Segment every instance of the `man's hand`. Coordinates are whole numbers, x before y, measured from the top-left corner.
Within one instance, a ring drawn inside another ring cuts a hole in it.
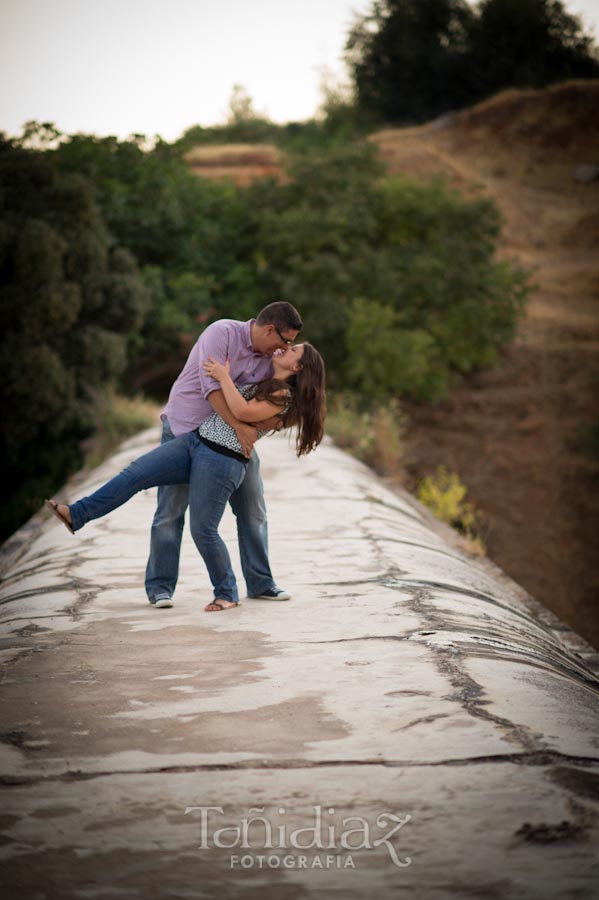
[[[234,426],[239,442],[246,457],[250,457],[255,443],[257,439],[257,429],[252,425],[240,422]]]

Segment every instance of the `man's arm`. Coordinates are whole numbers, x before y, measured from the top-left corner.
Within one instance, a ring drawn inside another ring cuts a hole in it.
[[[249,458],[252,452],[254,444],[257,438],[257,431],[256,427],[239,421],[231,412],[224,397],[222,390],[214,390],[208,394],[207,399],[217,414],[228,424],[234,428],[244,453]]]

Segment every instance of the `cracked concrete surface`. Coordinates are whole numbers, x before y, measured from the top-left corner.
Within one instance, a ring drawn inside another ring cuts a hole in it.
[[[0,593],[2,682],[0,860],[6,895],[34,900],[82,898],[314,898],[411,897],[435,900],[450,898],[589,898],[598,882],[599,788],[599,662],[597,653],[489,562],[464,555],[453,536],[405,493],[391,490],[354,460],[327,443],[305,460],[297,461],[285,437],[263,439],[259,448],[268,507],[273,572],[294,598],[282,603],[245,599],[239,609],[219,615],[202,612],[212,591],[190,537],[186,536],[175,608],[157,611],[146,603],[142,584],[155,496],[151,490],[73,537],[55,520],[39,514],[2,548]],[[157,440],[153,430],[130,441],[105,465],[72,481],[63,497],[86,494]],[[240,574],[232,515],[228,513],[222,529]],[[250,824],[245,849],[236,830],[253,815],[265,818]],[[199,808],[215,807],[205,833]],[[384,825],[403,821],[386,842]],[[265,840],[269,827],[280,837],[271,848]],[[227,838],[217,842],[214,834],[227,827]]]

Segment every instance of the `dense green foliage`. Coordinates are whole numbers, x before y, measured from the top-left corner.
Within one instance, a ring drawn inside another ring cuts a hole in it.
[[[499,347],[510,338],[526,292],[524,275],[517,267],[494,260],[494,247],[499,231],[498,214],[490,199],[464,200],[441,180],[428,184],[405,178],[383,178],[373,148],[356,146],[324,155],[304,156],[291,167],[291,180],[281,187],[258,182],[249,192],[255,221],[259,284],[266,302],[281,298],[297,305],[305,320],[307,333],[324,354],[332,385],[354,388],[367,397],[403,393],[422,400],[437,400],[445,394],[454,376],[494,362]]]
[[[591,37],[584,34],[580,20],[566,12],[561,0],[483,0],[476,6],[461,0],[375,0],[369,13],[358,18],[348,37],[346,51],[355,86],[357,111],[376,115],[380,121],[390,123],[424,122],[449,110],[463,108],[508,87],[540,87],[566,79],[599,77],[599,59]]]
[[[5,534],[32,511],[25,498],[35,505],[78,463],[79,440],[90,430],[90,396],[95,388],[117,382],[123,390],[168,388],[184,361],[188,347],[207,323],[222,317],[249,318],[270,301],[284,299],[299,307],[305,322],[305,335],[324,352],[330,385],[355,390],[367,401],[402,394],[431,402],[445,394],[454,377],[493,362],[500,346],[509,340],[525,293],[524,275],[517,268],[493,259],[499,227],[497,212],[488,199],[464,200],[441,181],[431,184],[386,177],[371,145],[358,143],[292,156],[286,181],[258,180],[246,189],[191,176],[178,149],[160,141],[150,148],[141,136],[125,141],[81,135],[65,136],[33,123],[26,131],[27,149],[14,140],[0,144],[0,262],[3,287],[1,351],[4,397],[1,452],[3,466],[14,474],[5,505]]]
[[[127,247],[136,259],[149,299],[149,306],[143,323],[132,339],[129,358],[131,372],[138,362],[159,354],[170,355],[180,351],[182,333],[197,334],[208,321],[225,316],[251,315],[260,301],[255,292],[250,213],[245,196],[232,185],[198,178],[190,173],[179,151],[163,141],[148,149],[142,136],[125,141],[82,135],[67,137],[51,154],[53,164],[62,171],[83,173],[94,185],[95,199],[112,240]]]
[[[434,399],[444,394],[453,374],[493,362],[498,348],[508,340],[523,296],[523,279],[520,271],[492,259],[500,223],[490,200],[465,201],[440,181],[428,185],[407,179],[386,179],[373,147],[356,143],[328,151],[304,153],[291,158],[287,183],[265,178],[244,189],[191,176],[176,150],[161,142],[147,152],[138,138],[127,142],[75,135],[52,152],[53,162],[62,170],[84,172],[96,184],[96,198],[113,239],[135,254],[151,304],[130,352],[138,374],[156,354],[174,354],[173,377],[181,360],[180,335],[195,335],[205,323],[221,317],[249,317],[266,303],[282,299],[294,303],[302,312],[310,338],[323,349],[332,381],[355,387],[363,393],[403,391],[421,399]],[[390,362],[402,358],[401,371]]]
[[[88,389],[118,376],[127,365],[127,335],[141,324],[146,311],[146,292],[139,278],[132,253],[110,241],[95,204],[91,187],[81,175],[60,173],[44,155],[2,139],[0,143],[0,354],[2,385],[2,412],[0,424],[0,465],[9,478],[0,515],[0,527],[5,535],[14,523],[14,507],[19,508],[21,521],[47,492],[79,463],[79,441],[91,428]]]

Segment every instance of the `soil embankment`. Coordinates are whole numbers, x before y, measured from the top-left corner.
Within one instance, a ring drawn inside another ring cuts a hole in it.
[[[410,475],[417,479],[443,464],[459,472],[486,523],[486,544],[490,558],[595,646],[599,646],[598,474],[597,452],[592,440],[599,413],[599,181],[592,179],[592,166],[599,163],[599,135],[596,126],[599,103],[599,82],[571,82],[541,91],[507,91],[475,107],[418,128],[386,131],[373,136],[391,170],[427,177],[441,170],[461,190],[472,191],[475,184],[494,198],[505,220],[499,254],[517,259],[532,271],[533,289],[514,344],[505,350],[498,368],[472,375],[453,391],[450,399],[436,408],[411,406],[407,456]]]

